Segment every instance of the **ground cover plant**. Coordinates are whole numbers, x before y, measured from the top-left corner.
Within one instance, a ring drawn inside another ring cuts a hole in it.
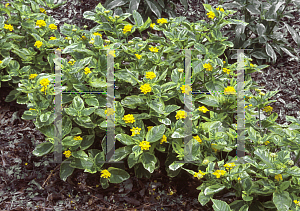
[[[90,91],[104,91],[106,87],[106,52],[99,49],[122,49],[112,54],[115,58],[116,67],[115,74],[116,80],[115,87],[123,87],[115,90],[116,99],[115,110],[106,109],[106,98],[99,95],[67,96],[63,98],[63,151],[67,161],[71,161],[70,165],[64,162],[60,171],[61,179],[66,180],[76,168],[91,173],[101,172],[100,183],[103,188],[108,188],[109,183],[119,183],[130,178],[123,168],[99,163],[105,160],[105,147],[106,117],[115,113],[117,147],[115,153],[114,162],[123,160],[129,169],[134,168],[135,177],[148,177],[161,165],[155,155],[159,152],[164,153],[166,158],[165,165],[169,177],[176,177],[182,169],[204,182],[197,189],[201,191],[197,200],[204,206],[214,195],[226,188],[231,193],[243,198],[229,205],[224,202],[213,200],[215,210],[222,205],[226,209],[240,210],[262,206],[266,208],[283,210],[287,207],[296,210],[298,193],[297,185],[299,170],[296,166],[288,170],[287,165],[291,165],[289,150],[294,150],[297,145],[297,131],[289,131],[298,128],[297,120],[289,118],[293,123],[289,128],[283,129],[275,123],[278,114],[266,115],[272,110],[267,105],[273,101],[267,100],[278,92],[265,93],[253,84],[251,78],[246,78],[245,88],[249,104],[246,109],[246,128],[250,128],[246,134],[246,151],[250,156],[245,157],[244,163],[227,154],[235,149],[235,128],[236,97],[234,93],[236,88],[236,64],[231,64],[219,58],[224,52],[227,46],[232,47],[232,43],[226,40],[218,31],[227,22],[223,19],[229,14],[234,12],[204,4],[210,23],[200,22],[190,23],[181,17],[173,19],[159,19],[155,25],[149,18],[145,23],[137,12],[132,13],[137,25],[132,25],[124,21],[130,14],[114,15],[99,3],[94,12],[85,12],[84,17],[95,21],[100,24],[89,31],[67,24],[61,28],[59,38],[51,47],[61,47],[63,54],[70,54],[71,58],[62,58],[62,85],[65,90]],[[26,93],[21,97],[12,92],[7,96],[7,101],[21,98],[20,102],[27,104],[29,111],[24,112],[23,119],[36,119],[35,126],[46,135],[48,141],[38,146],[33,153],[39,157],[52,152],[55,135],[53,104],[54,94],[54,74],[48,73],[39,73],[18,71],[23,66],[16,68],[20,85],[16,90],[20,93]],[[200,95],[193,97],[193,138],[189,143],[189,147],[192,151],[192,161],[200,161],[199,165],[178,164],[174,162],[182,160],[184,153],[184,136],[183,125],[185,117],[184,104],[184,95],[191,94],[192,89],[184,85],[183,63],[184,54],[178,50],[192,46],[197,50],[192,55],[192,83],[193,90],[225,92],[224,94]],[[137,30],[141,32],[149,27],[162,31],[166,38],[149,33],[149,39],[145,41],[138,37],[131,38],[128,34]],[[46,55],[47,49],[41,46],[48,44],[45,38],[36,35],[51,36],[41,31],[29,34],[37,40],[30,42]],[[246,57],[246,73],[254,72],[267,67],[254,65]],[[273,196],[263,203],[254,200],[261,195]],[[37,30],[44,28],[44,22],[40,19],[35,19],[29,24],[42,25]],[[233,24],[237,22],[245,24],[241,21],[226,19]],[[6,65],[11,62],[6,59],[3,67],[9,70]],[[129,66],[122,64],[122,60],[131,62]],[[54,22],[49,18],[45,23],[50,25]],[[250,90],[256,90],[257,94],[250,94]],[[100,145],[94,140],[102,140]],[[102,16],[107,22],[102,23]],[[261,191],[261,186],[268,187]],[[204,32],[200,36],[196,32]],[[199,53],[203,58],[198,58]]]

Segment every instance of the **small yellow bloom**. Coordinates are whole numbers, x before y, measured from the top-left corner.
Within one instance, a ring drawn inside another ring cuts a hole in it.
[[[223,64],[226,64],[226,61],[223,61]]]
[[[110,43],[111,41],[107,39],[105,39],[105,40],[106,43]]]
[[[109,10],[105,10],[104,13],[109,13],[110,11]]]
[[[230,169],[231,170],[234,166],[235,168],[235,164],[233,163],[228,163],[223,166],[226,167],[226,170]]]
[[[56,40],[58,38],[54,37],[50,37],[49,40]]]
[[[105,110],[105,114],[107,114],[109,116],[114,114],[115,112],[113,108],[109,108]]]
[[[262,92],[258,93],[263,96],[266,94]]]
[[[151,80],[156,77],[156,74],[153,72],[148,72],[147,71],[146,76],[147,79],[151,79]]]
[[[8,7],[9,5],[9,3],[7,3],[6,2],[5,7]]]
[[[25,163],[25,165],[28,165],[28,163]]]
[[[136,54],[134,55],[138,58],[136,59],[141,59],[142,55]]]
[[[37,74],[31,74],[29,77],[29,79],[33,79],[38,76],[37,75]]]
[[[87,67],[85,68],[84,69],[85,72],[84,72],[86,75],[90,73],[91,73],[90,68]]]
[[[83,35],[81,39],[85,39],[83,40],[87,39],[86,36]]]
[[[37,20],[36,22],[36,26],[43,27],[41,26],[46,26],[46,22],[43,20]]]
[[[40,8],[40,12],[43,12],[41,13],[45,12],[45,9],[44,8]]]
[[[141,92],[143,92],[144,94],[148,94],[146,93],[151,92],[151,86],[149,84],[145,84],[140,87]]]
[[[169,22],[164,18],[160,18],[162,19],[157,19],[157,23],[162,24]]]
[[[8,24],[4,24],[4,29],[9,29],[7,30],[13,31],[14,30],[12,25],[10,24],[6,25]]]
[[[74,136],[74,138],[72,139],[77,140],[82,140],[84,139],[80,136]]]
[[[205,159],[204,161],[203,159],[203,164],[205,165],[209,163],[209,160]]]
[[[71,59],[68,63],[72,65],[74,65],[75,62],[77,62],[73,59]]]
[[[265,144],[266,145],[267,145],[271,142],[267,141],[263,143]]]
[[[210,63],[206,63],[202,66],[208,71],[212,71],[213,68],[211,64]]]
[[[265,106],[267,107],[264,107],[263,111],[267,112],[267,113],[272,111],[273,109],[273,107],[269,106]]]
[[[129,115],[125,115],[122,119],[126,122],[124,123],[134,123],[135,121],[134,116],[131,114],[127,114]]]
[[[216,8],[216,10],[218,10],[222,12],[224,12],[224,9],[222,8],[218,8],[220,7]]]
[[[230,74],[230,69],[224,68],[223,67],[223,72],[226,72],[224,73]]]
[[[167,142],[167,138],[164,134],[161,140],[160,139],[160,144],[164,144],[162,143]]]
[[[204,106],[200,107],[199,106],[198,110],[204,113],[207,113],[205,112],[210,111]]]
[[[185,111],[177,111],[177,112],[176,116],[175,116],[177,120],[179,119],[183,119],[187,117],[186,116]]]
[[[133,26],[129,24],[125,26],[124,25],[123,32],[125,35],[127,32],[131,32],[131,30]]]
[[[70,154],[72,154],[70,150],[66,150],[68,151],[64,151],[64,153],[63,153],[67,159],[68,158],[72,155]]]
[[[275,174],[275,179],[278,181],[283,180],[282,175],[280,174],[276,175]]]
[[[119,18],[121,16],[116,15],[115,18]]]
[[[102,39],[102,35],[100,33],[96,32],[92,34],[95,36],[100,36]]]
[[[49,85],[50,82],[49,79],[45,78],[41,80],[40,83],[41,85],[45,87]]]
[[[134,127],[131,129],[129,130],[132,131],[132,135],[130,136],[135,136],[136,134],[140,134],[141,128],[135,127]]]
[[[225,175],[226,171],[224,170],[217,170],[213,173],[211,173],[217,177],[215,178],[221,178],[219,177]]]
[[[28,110],[37,110],[32,108],[31,108]]]
[[[238,177],[238,181],[242,180],[240,179],[242,178]]]
[[[149,150],[150,146],[151,148],[150,142],[144,141],[143,141],[139,143],[139,145],[141,148],[141,150]]]
[[[132,44],[135,43],[131,40],[128,41],[129,44]]]
[[[148,127],[148,131],[149,131],[155,126],[148,126],[147,129]]]
[[[74,32],[78,30],[75,28],[73,28],[72,31],[74,31]]]
[[[158,52],[158,48],[156,47],[151,46],[153,47],[149,48],[150,51],[153,52]]]
[[[300,206],[300,201],[294,200],[293,202],[298,206]]]
[[[200,169],[199,172],[194,174],[194,177],[197,177],[199,179],[203,178],[203,176],[207,173],[203,173]]]
[[[90,38],[92,39],[89,41],[90,44],[94,44],[94,38]]]
[[[144,45],[142,44],[138,44],[139,47],[142,47]]]
[[[42,92],[45,92],[45,96],[46,94],[47,87],[45,86],[41,88],[43,89],[39,90]]]
[[[151,23],[153,24],[150,24],[150,27],[153,29],[155,25],[155,23]]]
[[[234,87],[230,86],[227,86],[227,88],[225,88],[224,93],[225,95],[234,94],[236,93],[236,89],[235,91]]]
[[[192,90],[192,88],[191,87],[187,85],[188,86],[183,85],[179,88],[183,91],[181,92],[184,93],[188,95],[189,95]]]
[[[0,59],[0,64],[3,63]]]
[[[101,171],[101,177],[103,178],[107,178],[111,176],[111,173],[107,170],[105,169]]]
[[[183,69],[178,69],[178,72],[183,72],[185,70]]]
[[[251,67],[255,67],[254,66],[251,62],[250,65]]]
[[[208,18],[213,19],[215,18],[215,15],[213,11],[209,11],[211,12],[207,13]]]
[[[199,142],[201,145],[202,141],[198,135],[193,137],[193,138]]]

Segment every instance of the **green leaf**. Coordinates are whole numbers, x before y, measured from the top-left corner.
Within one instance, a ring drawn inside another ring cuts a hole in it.
[[[125,170],[117,168],[111,167],[110,166],[107,170],[111,173],[111,175],[108,179],[110,183],[120,183],[130,178],[130,176]]]
[[[281,183],[279,187],[280,191],[284,191],[285,190],[290,186],[291,182],[292,181],[285,181]]]
[[[270,167],[272,167],[272,164],[270,160],[269,159],[268,152],[267,152],[264,150],[260,149],[256,149],[254,152],[254,154],[258,156],[262,161]]]
[[[161,87],[162,92],[166,92],[171,89],[175,88],[177,85],[177,83],[173,82],[166,82],[168,83],[164,83]]]
[[[245,8],[252,14],[260,14],[260,11],[254,6],[256,5],[250,4]]]
[[[284,22],[283,22],[287,29],[291,35],[293,39],[296,43],[299,47],[300,45],[300,38],[296,31],[290,26],[286,23]]]
[[[49,142],[46,142],[39,144],[35,149],[33,152],[34,155],[37,156],[42,156],[47,154],[52,150],[53,146],[53,144]]]
[[[113,157],[114,158],[113,160],[114,162],[119,161],[120,161],[126,157],[127,155],[131,153],[132,147],[130,146],[124,146],[126,147],[121,147],[115,150]]]
[[[60,176],[61,180],[66,181],[67,178],[73,173],[74,169],[72,166],[71,168],[68,162],[72,159],[67,159],[63,161],[60,167]]]
[[[166,125],[171,125],[171,120],[168,118],[162,118],[164,119],[158,118],[158,121]]]
[[[276,54],[272,47],[269,43],[266,43],[266,51],[267,55],[271,57],[274,62],[276,62],[277,58]]]
[[[76,117],[72,120],[76,121],[74,122],[80,126],[87,128],[95,128],[97,125],[92,122],[89,116],[82,116],[80,117]]]
[[[215,42],[217,43],[212,43],[214,44],[210,45],[209,51],[218,56],[222,55],[224,52],[226,48],[227,47],[218,42]]]
[[[204,190],[204,194],[207,195],[212,195],[221,191],[225,188],[225,186],[218,184],[214,185],[208,187]]]
[[[74,168],[83,169],[91,169],[93,166],[93,162],[90,160],[86,159],[74,158],[71,163],[70,166]]]
[[[62,138],[64,137],[71,132],[72,128],[72,122],[70,118],[68,116],[64,116],[62,119]]]
[[[95,78],[89,81],[89,85],[96,88],[102,88],[107,87],[107,82],[102,80],[101,78]]]
[[[277,18],[277,10],[286,2],[282,1],[276,1],[274,2],[273,2],[272,6],[269,8],[265,14],[266,20],[270,19]]]
[[[99,105],[99,103],[97,99],[95,98],[87,98],[86,100],[85,98],[85,102],[90,106],[93,106],[98,107]]]
[[[127,160],[128,162],[128,167],[131,168],[136,164],[138,163],[139,157],[136,157],[133,151],[132,153],[130,153]]]
[[[177,171],[175,170],[180,169],[180,167],[181,167],[186,163],[182,163],[176,162],[174,161],[173,163],[169,165],[169,169],[173,171]]]
[[[179,109],[180,108],[182,108],[180,106],[176,105],[167,105],[165,108],[165,113],[163,114],[168,115],[173,112]]]
[[[105,155],[103,151],[99,153],[95,156],[94,161],[95,165],[99,168],[100,168],[104,165],[105,161]]]
[[[146,141],[147,141],[151,143],[155,142],[161,139],[162,138],[166,128],[165,125],[161,124],[163,125],[155,126],[151,129],[151,130],[147,132],[146,137]]]
[[[108,10],[110,10],[116,7],[119,7],[124,5],[128,2],[124,0],[115,0],[111,2],[106,6],[107,11]]]
[[[212,199],[211,199],[213,203],[212,207],[214,208],[214,211],[231,211],[230,206],[225,202],[220,200]]]
[[[129,2],[129,12],[132,14],[135,9],[137,11],[139,7],[140,0],[132,0],[130,1]]]
[[[135,143],[131,136],[130,136],[126,134],[117,134],[116,137],[116,139],[122,143],[123,144],[127,145],[131,145],[135,144]]]
[[[292,199],[290,197],[288,192],[286,191],[282,192],[284,193],[278,193],[276,190],[273,194],[273,201],[277,209],[281,211],[289,211],[292,204]]]
[[[72,103],[74,108],[75,109],[78,111],[81,111],[84,107],[84,101],[80,98],[82,97],[77,96],[75,97],[74,98]]]
[[[93,135],[86,135],[82,137],[83,139],[80,145],[82,151],[83,150],[88,149],[94,142],[95,136]]]
[[[81,115],[84,116],[89,116],[94,112],[96,108],[94,107],[88,107],[90,108],[85,108],[82,110],[81,111]]]
[[[162,9],[155,1],[145,0],[146,3],[154,14],[159,18],[161,18],[161,15]]]
[[[144,23],[144,22],[141,15],[135,10],[133,12],[133,17],[135,21],[135,25],[138,27],[141,27]]]
[[[72,152],[72,156],[76,158],[83,159],[87,159],[88,157],[88,156],[83,150],[79,150],[79,151]]]
[[[72,136],[66,136],[62,141],[63,146],[69,146],[67,147],[74,146],[80,145],[80,144],[82,140],[74,140],[74,137]]]
[[[140,160],[146,170],[147,170],[151,173],[153,173],[154,169],[155,169],[155,165],[157,161],[157,160],[155,156],[156,155],[154,155],[149,152],[143,152],[140,157]]]
[[[200,205],[204,206],[210,201],[213,196],[214,195],[204,195],[203,191],[201,191],[198,196],[198,201],[202,204]]]
[[[75,109],[71,107],[67,108],[64,108],[65,111],[68,115],[73,116],[78,116],[78,111]]]
[[[49,120],[51,113],[52,112],[45,112],[47,113],[42,113],[40,117],[40,121],[43,122],[47,122]]]
[[[128,96],[124,98],[121,102],[122,105],[132,109],[135,109],[136,107],[136,106],[145,104],[145,102],[143,98],[139,96],[135,95],[130,95],[132,96]]]
[[[39,131],[45,135],[47,137],[53,138],[56,137],[56,132],[55,125],[51,124],[52,125],[49,125],[39,128]]]
[[[158,113],[163,114],[164,114],[165,105],[162,99],[160,98],[155,98],[155,99],[151,101],[149,106]]]

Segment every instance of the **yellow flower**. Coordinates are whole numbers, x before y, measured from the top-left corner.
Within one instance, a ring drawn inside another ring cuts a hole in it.
[[[136,59],[141,59],[142,55],[136,54],[134,55],[138,58]]]
[[[50,37],[49,40],[54,40],[58,38],[55,37]]]
[[[147,72],[146,74],[146,78],[151,79],[151,80],[156,77],[156,74],[153,72]]]
[[[71,59],[68,63],[72,65],[74,65],[75,62],[77,62],[73,59]]]
[[[89,41],[90,44],[94,44],[94,38],[90,38],[92,39]]]
[[[37,110],[32,108],[31,108],[28,110]]]
[[[139,47],[142,47],[144,45],[142,44],[138,44]]]
[[[164,144],[162,143],[167,142],[167,138],[164,134],[161,140],[160,139],[160,144]]]
[[[203,178],[203,176],[207,173],[203,173],[200,169],[199,172],[194,174],[194,177],[197,177],[199,179]]]
[[[228,163],[223,166],[226,167],[226,170],[230,169],[230,170],[236,165],[233,163]]]
[[[29,79],[33,79],[38,75],[36,74],[31,74],[29,77]]]
[[[101,177],[103,178],[107,178],[111,176],[111,173],[107,170],[105,169],[101,171]]]
[[[9,5],[9,3],[7,3],[6,2],[5,7],[8,7]]]
[[[198,135],[193,137],[193,138],[199,142],[201,145],[202,141]]]
[[[149,84],[145,84],[140,87],[141,92],[143,92],[144,94],[148,94],[146,93],[151,92],[151,86]]]
[[[121,16],[116,15],[115,18],[119,18]]]
[[[202,66],[208,71],[212,71],[213,68],[211,64],[210,63],[206,63]]]
[[[63,153],[67,159],[68,158],[72,155],[70,154],[72,154],[70,150],[66,150],[68,151],[64,151],[64,153]]]
[[[269,106],[265,106],[267,107],[264,107],[263,111],[267,112],[271,112],[273,109],[273,107]]]
[[[0,64],[3,63],[0,59]]]
[[[45,96],[46,95],[46,91],[47,87],[45,86],[41,88],[43,89],[39,90],[42,92],[45,92]]]
[[[278,181],[283,180],[282,175],[280,174],[276,175],[275,174],[275,179]]]
[[[132,131],[132,135],[130,136],[135,136],[136,134],[140,134],[141,128],[135,127],[134,127],[131,129],[129,130]]]
[[[87,39],[86,36],[83,35],[81,39]]]
[[[102,35],[100,33],[96,32],[92,34],[95,36],[100,36],[102,39]]]
[[[227,86],[228,87],[224,89],[224,94],[227,95],[236,93],[236,90],[233,88],[235,87]]]
[[[4,24],[4,28],[9,30],[12,31],[13,30],[13,26],[10,24],[6,25],[8,24]]]
[[[109,109],[105,110],[105,114],[107,114],[109,116],[114,114],[115,112],[113,108],[107,108]]]
[[[148,131],[149,131],[155,126],[148,126],[147,129],[148,127]]]
[[[224,12],[224,9],[222,8],[218,8],[220,7],[216,8],[216,10],[218,10]]]
[[[213,19],[215,18],[215,16],[214,12],[210,11],[211,12],[207,13],[208,18]]]
[[[175,116],[177,120],[180,119],[184,119],[186,117],[185,112],[186,111],[177,111],[177,112],[176,116]]]
[[[74,136],[74,138],[72,139],[77,140],[82,140],[84,139],[80,136]]]
[[[242,178],[238,177],[238,181],[242,180],[240,179]]]
[[[250,65],[251,67],[255,67],[254,66],[251,62]]]
[[[183,69],[178,69],[178,72],[183,72],[185,70]]]
[[[188,95],[189,95],[192,90],[192,88],[191,87],[187,85],[187,87],[184,85],[183,85],[179,88],[183,91],[181,92],[184,93]],[[187,88],[187,92],[185,92],[186,90]]]
[[[41,26],[46,26],[46,22],[43,20],[37,20],[36,22],[36,26],[43,27]],[[50,27],[50,26],[49,25],[49,27]]]
[[[73,28],[72,31],[74,31],[74,32],[78,30],[75,28]]]
[[[139,145],[141,148],[141,150],[149,150],[150,146],[151,148],[150,142],[146,141],[143,141],[139,143]]]
[[[40,8],[40,12],[43,12],[41,13],[45,12],[45,9],[44,8]]]
[[[300,206],[300,201],[294,200],[293,202],[298,206]]]
[[[157,23],[161,24],[166,23],[167,23],[167,20],[164,18],[160,18],[162,19],[157,19]]]
[[[217,170],[213,173],[211,173],[217,177],[215,178],[221,178],[219,177],[225,175],[226,171],[224,170]]]
[[[223,67],[223,72],[227,72],[225,73],[230,74],[230,69],[224,68]]]
[[[258,93],[263,96],[266,94],[262,92]]]
[[[153,24],[150,24],[150,27],[153,29],[155,25],[155,23],[151,23]]]
[[[209,163],[209,160],[205,159],[204,161],[203,159],[203,164],[205,165]]]
[[[149,48],[150,51],[153,52],[158,52],[158,48],[156,47],[151,46],[153,47]]]
[[[265,144],[266,145],[267,145],[271,142],[267,141],[263,143]]]
[[[131,30],[133,26],[129,24],[125,26],[124,25],[123,32],[125,35],[127,32],[131,32]]]
[[[86,75],[89,73],[91,73],[90,68],[86,67],[84,70]]]
[[[45,87],[49,85],[50,81],[46,78],[45,78],[41,80],[40,83],[41,85]]]
[[[131,40],[128,41],[129,44],[132,44],[135,43]]]
[[[34,45],[35,46],[38,48],[40,48],[41,47],[43,43],[40,41],[36,41]]]
[[[25,163],[25,165],[28,165],[28,163]]]
[[[226,64],[226,61],[223,61],[223,64]]]
[[[204,106],[200,107],[199,106],[198,110],[204,113],[207,113],[205,112],[210,111]]]
[[[109,13],[110,11],[109,10],[105,10],[104,13]]]
[[[122,119],[126,122],[124,123],[134,123],[135,121],[134,116],[131,114],[127,114],[129,115],[125,115]]]
[[[110,43],[111,41],[107,39],[105,39],[105,40],[106,43]]]

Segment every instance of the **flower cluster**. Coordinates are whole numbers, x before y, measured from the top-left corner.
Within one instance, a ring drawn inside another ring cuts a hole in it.
[[[215,178],[219,178],[224,175],[225,175],[226,171],[224,170],[217,170],[213,173],[211,173],[217,177]]]
[[[31,74],[29,77],[29,79],[33,79],[38,76],[37,75],[37,74]]]
[[[210,63],[206,63],[202,66],[208,71],[212,71],[213,68],[211,64]]]
[[[280,174],[276,175],[275,174],[275,179],[278,181],[283,180],[282,175]]]
[[[155,25],[155,23],[151,23],[153,24],[150,24],[150,27],[153,29]]]
[[[72,139],[77,140],[83,140],[81,136],[74,136],[74,138]]]
[[[183,85],[179,88],[183,91],[181,92],[184,93],[188,95],[189,95],[192,90],[192,89],[188,84],[187,86]],[[187,93],[186,91],[187,89]]]
[[[253,104],[249,104],[249,107],[253,106],[251,105]],[[245,106],[246,109],[248,106]]]
[[[147,72],[146,74],[146,78],[151,79],[151,80],[156,77],[156,74],[153,72]]]
[[[216,10],[223,12],[224,12],[224,9],[222,8],[218,8],[220,7],[216,8]]]
[[[84,72],[86,75],[90,73],[91,73],[90,68],[87,67],[85,68],[84,69],[85,72]]]
[[[56,40],[58,38],[54,37],[50,37],[49,40]]]
[[[111,173],[107,170],[105,169],[101,171],[101,177],[103,178],[107,178],[111,176]]]
[[[178,69],[178,72],[183,72],[185,70],[183,69]]]
[[[136,59],[141,59],[142,55],[136,54],[134,55],[138,58]]]
[[[45,78],[41,80],[40,83],[42,87],[41,91],[42,91],[43,93],[44,91],[46,96],[46,91],[47,87],[48,86],[50,82],[49,79]]]
[[[207,13],[208,18],[213,19],[215,18],[215,15],[213,11],[211,11]]]
[[[197,136],[193,136],[194,139],[197,140],[201,145],[202,141],[198,135]]]
[[[158,48],[156,47],[151,46],[153,47],[149,48],[150,51],[153,52],[158,52]]]
[[[146,141],[143,141],[139,143],[139,145],[141,148],[141,150],[149,150],[150,146],[151,148],[150,142]]]
[[[207,173],[203,173],[200,169],[198,173],[196,172],[194,175],[194,177],[197,177],[199,179],[203,178],[203,176]]]
[[[151,92],[151,86],[149,84],[145,84],[140,87],[141,92],[143,92],[144,94],[148,94],[146,93]]]
[[[50,24],[49,27],[51,30],[56,30],[57,28],[58,27],[54,24]]]
[[[44,13],[45,15],[46,13],[46,12],[44,8],[40,8],[40,12]]]
[[[163,24],[169,22],[164,18],[160,18],[162,19],[157,19],[157,23],[159,24]]]
[[[264,107],[263,111],[267,112],[267,113],[272,111],[274,109],[270,106],[265,106],[267,107]]]
[[[134,127],[131,129],[129,130],[132,131],[132,135],[130,136],[135,136],[136,134],[140,134],[141,128],[135,127]]]
[[[64,153],[63,153],[67,159],[68,158],[72,155],[70,154],[72,154],[70,150],[66,150],[68,151],[64,151]]]
[[[102,35],[100,33],[96,32],[92,34],[95,36],[100,36],[102,39]]]
[[[236,93],[236,89],[235,91],[234,87],[230,86],[227,86],[224,91],[224,93],[225,95],[234,94]]]
[[[226,72],[224,73],[230,74],[230,69],[224,68],[223,67],[223,72]]]
[[[207,113],[205,112],[210,111],[204,106],[200,107],[199,106],[198,110],[204,113]]]
[[[226,170],[231,170],[234,166],[235,168],[235,164],[233,163],[228,163],[223,166],[226,167]]]
[[[41,27],[46,26],[46,22],[43,20],[37,20],[36,22],[36,26],[37,26]]]
[[[43,43],[40,41],[36,41],[34,45],[35,46],[38,48],[40,48],[41,47]]]
[[[9,29],[7,30],[13,31],[13,26],[10,24],[4,24],[4,29]]]
[[[298,206],[300,206],[300,201],[294,200],[293,202]]]
[[[164,134],[161,140],[160,139],[160,144],[164,144],[162,143],[167,142],[167,138]]]
[[[113,108],[107,108],[107,110],[105,110],[105,114],[107,114],[107,116],[113,115],[115,112]]]
[[[129,115],[125,115],[122,119],[126,122],[124,123],[134,123],[135,121],[134,116],[131,114],[127,114]]]
[[[180,119],[184,119],[186,116],[185,111],[177,111],[177,112],[176,116],[175,116],[177,120]]]
[[[125,26],[124,25],[123,32],[125,35],[127,32],[131,32],[131,30],[133,26],[129,24]]]
[[[77,62],[73,59],[72,59],[68,62],[70,65],[74,65],[75,62]]]

